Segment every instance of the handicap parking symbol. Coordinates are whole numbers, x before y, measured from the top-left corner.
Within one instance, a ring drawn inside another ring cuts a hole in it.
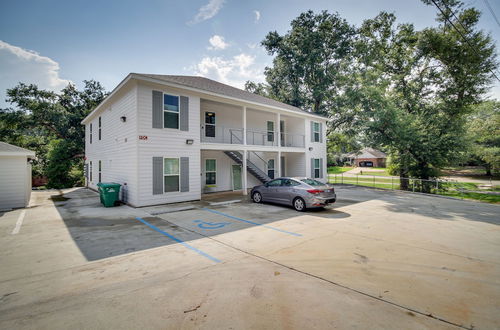
[[[225,227],[227,225],[232,224],[228,222],[207,222],[200,220],[195,220],[192,222],[198,223],[197,227],[204,229],[217,229]]]

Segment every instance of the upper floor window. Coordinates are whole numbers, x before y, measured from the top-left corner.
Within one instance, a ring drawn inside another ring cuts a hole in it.
[[[101,117],[99,117],[98,122],[98,139],[101,140],[101,134],[102,122]]]
[[[321,130],[320,123],[316,122],[314,122],[313,125],[313,142],[320,142],[321,138],[320,139]]]
[[[179,129],[179,97],[174,95],[164,94],[163,97],[164,122],[164,128],[168,128]]]
[[[274,122],[272,121],[267,121],[267,141],[270,142],[274,142]]]
[[[92,143],[92,123],[90,123],[89,130],[89,139],[91,145]]]

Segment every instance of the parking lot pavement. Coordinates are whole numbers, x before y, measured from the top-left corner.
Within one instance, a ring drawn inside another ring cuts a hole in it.
[[[125,206],[102,208],[95,193],[85,189],[64,190],[62,196],[57,192],[37,192],[33,194],[32,207],[27,209],[19,226],[22,209],[0,214],[0,329],[47,328],[305,328],[390,328],[394,329],[449,328],[500,328],[500,257],[499,206],[479,203],[353,187],[337,189],[338,203],[328,209],[298,213],[290,208],[267,204],[240,203],[207,207],[206,203],[178,204],[174,206],[136,209]]]

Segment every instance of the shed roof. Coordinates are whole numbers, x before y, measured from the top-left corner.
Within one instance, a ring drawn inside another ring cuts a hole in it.
[[[24,148],[20,147],[4,142],[0,142],[0,155],[18,155],[35,156],[35,152]]]

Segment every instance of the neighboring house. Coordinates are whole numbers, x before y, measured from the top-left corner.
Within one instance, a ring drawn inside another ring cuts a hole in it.
[[[365,148],[360,151],[356,153],[351,153],[346,156],[351,164],[360,167],[386,167],[386,162],[387,156],[384,152],[371,148]]]
[[[0,210],[5,210],[9,209],[26,207],[29,203],[31,192],[31,165],[28,160],[35,158],[35,152],[0,141]]]
[[[193,200],[199,200],[203,192],[241,190],[244,195],[250,187],[280,176],[306,176],[326,181],[326,118],[277,101],[242,90],[202,77],[143,74],[131,73],[113,90],[111,94],[82,121],[86,128],[86,160],[87,186],[95,190],[98,182],[116,182],[124,185],[125,192],[122,197],[126,203],[136,207]]]

